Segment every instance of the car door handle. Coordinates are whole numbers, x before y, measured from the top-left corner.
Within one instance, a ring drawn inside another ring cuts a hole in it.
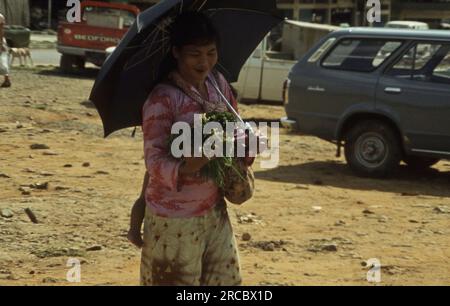
[[[325,92],[325,89],[319,86],[308,86],[307,89],[309,91],[321,92]]]
[[[387,93],[392,94],[400,94],[402,91],[402,89],[397,87],[387,87],[383,90]]]

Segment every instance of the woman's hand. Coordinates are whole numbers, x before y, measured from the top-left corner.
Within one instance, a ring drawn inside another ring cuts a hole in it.
[[[210,159],[206,158],[208,157],[202,156],[204,157],[186,157],[184,158],[184,162],[180,167],[178,172],[182,175],[189,175],[194,174],[201,170],[205,165],[209,163]]]

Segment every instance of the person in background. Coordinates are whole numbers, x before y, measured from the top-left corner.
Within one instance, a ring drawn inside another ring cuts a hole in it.
[[[5,18],[0,12],[0,75],[4,75],[4,81],[0,86],[1,88],[11,87],[11,83],[9,75],[9,66],[8,53],[8,49],[4,32],[4,26],[6,22]]]

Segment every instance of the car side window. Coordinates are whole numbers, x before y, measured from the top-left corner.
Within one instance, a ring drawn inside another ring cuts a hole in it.
[[[378,67],[403,44],[401,41],[393,41],[377,39],[344,39],[337,44],[337,45],[327,56],[322,62],[322,66],[326,68],[364,72],[369,72],[374,70]]]
[[[439,43],[417,43],[404,53],[400,60],[394,64],[392,68],[386,74],[398,78],[409,79],[419,81],[433,81],[433,77],[436,71],[442,71],[447,68],[448,71],[448,59],[446,59],[448,46],[444,46]],[[438,75],[435,79],[439,79]]]
[[[431,81],[439,83],[450,84],[450,47],[449,47],[447,52],[440,63],[439,63],[433,71]]]

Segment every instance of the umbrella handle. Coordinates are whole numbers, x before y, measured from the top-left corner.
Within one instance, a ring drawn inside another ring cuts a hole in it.
[[[254,131],[251,125],[245,122],[244,121],[225,96],[219,88],[216,80],[214,78],[212,81],[212,84],[214,88],[217,92],[221,98],[225,103],[227,107],[234,115],[238,120],[246,126],[253,135],[254,133]]]

